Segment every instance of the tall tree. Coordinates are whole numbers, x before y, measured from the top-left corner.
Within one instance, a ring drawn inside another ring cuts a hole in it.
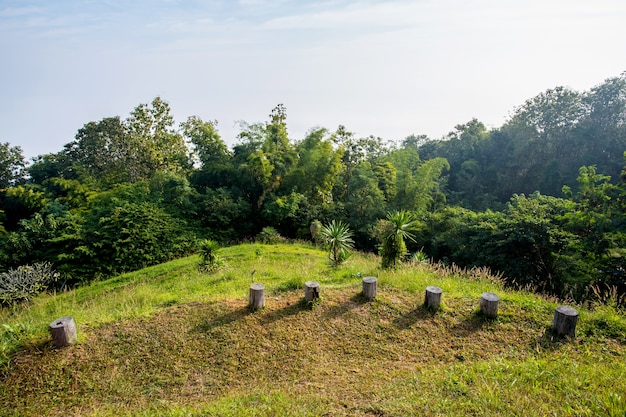
[[[0,143],[0,189],[11,187],[19,184],[24,181],[26,164],[20,146],[12,146],[8,143]]]
[[[173,128],[174,121],[169,104],[157,96],[150,105],[146,104],[139,104],[124,122],[127,133],[127,149],[129,162],[135,162],[129,167],[132,181],[144,178],[148,178],[157,171],[181,172],[190,169],[189,151],[182,135]]]
[[[326,137],[326,129],[318,128],[310,131],[304,140],[297,144],[296,149],[298,156],[297,162],[285,176],[282,186],[283,192],[297,191],[305,195],[312,204],[325,205],[332,203],[333,199],[332,191],[338,179],[338,175],[341,170],[341,159],[343,152],[342,148],[334,149],[331,139]]]
[[[217,130],[217,121],[204,121],[195,116],[191,116],[181,126],[185,138],[192,144],[195,162],[200,164],[200,169],[194,172],[194,182],[200,185],[215,188],[232,185],[234,173],[233,160],[233,155],[221,138]]]
[[[79,129],[73,141],[65,145],[62,160],[66,161],[73,169],[100,181],[106,185],[112,185],[116,183],[128,181],[130,179],[128,169],[129,165],[134,163],[130,158],[128,146],[128,139],[125,128],[120,118],[116,116],[105,118],[98,122],[89,122]]]

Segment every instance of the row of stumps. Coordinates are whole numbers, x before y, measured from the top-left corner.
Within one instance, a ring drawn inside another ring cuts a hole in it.
[[[77,340],[76,324],[72,316],[66,316],[53,321],[49,326],[52,341],[56,347],[64,347],[74,344]],[[562,305],[556,308],[552,325],[552,329],[557,336],[574,336],[579,314],[574,308]],[[498,313],[499,296],[491,292],[485,292],[481,294],[480,309],[482,314],[489,318],[496,318]],[[264,284],[255,283],[250,286],[249,307],[257,311],[265,306]],[[440,306],[443,290],[437,286],[428,286],[425,291],[424,306],[429,309],[438,310]],[[373,300],[377,294],[377,277],[364,277],[362,281],[362,292],[364,297],[369,300]],[[316,281],[307,281],[304,286],[304,297],[307,302],[312,302],[320,298],[320,284]]]
[[[558,336],[574,336],[576,326],[578,319],[578,313],[574,308],[562,305],[557,307],[555,311],[552,326],[554,333]],[[481,313],[488,318],[496,318],[498,313],[499,297],[496,293],[489,292],[482,293],[479,305]],[[429,309],[434,310],[438,310],[440,306],[443,290],[437,286],[428,286],[425,291],[424,306]],[[251,284],[250,291],[249,306],[255,310],[263,308],[265,301],[263,284]],[[377,278],[369,276],[362,279],[362,294],[366,299],[371,300],[375,298],[377,294]],[[312,302],[320,297],[320,284],[316,281],[307,281],[304,286],[304,297],[306,302]]]

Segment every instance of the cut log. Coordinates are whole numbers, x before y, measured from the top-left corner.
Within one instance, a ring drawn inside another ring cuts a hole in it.
[[[51,335],[53,343],[58,347],[65,347],[70,345],[76,342],[77,340],[76,326],[73,317],[69,316],[65,316],[58,319],[49,324],[49,328]]]
[[[370,300],[374,299],[377,294],[377,278],[369,276],[370,277],[364,277],[362,281],[362,289],[364,297]]]
[[[435,310],[439,309],[442,293],[442,288],[435,286],[427,286],[425,294],[425,299],[424,303],[426,307]]]
[[[499,298],[496,294],[489,292],[484,292],[481,297],[480,304],[480,309],[483,314],[488,317],[493,318],[497,317],[498,310]]]
[[[558,306],[555,311],[553,322],[553,330],[557,336],[575,336],[575,330],[578,318],[578,312],[574,308],[566,306]]]
[[[264,285],[259,283],[250,285],[249,305],[252,309],[256,310],[264,308],[265,299],[264,294]]]
[[[318,282],[314,281],[307,281],[305,284],[304,291],[304,295],[305,299],[307,302],[311,302],[316,299],[320,297],[319,293],[320,289],[320,285]]]

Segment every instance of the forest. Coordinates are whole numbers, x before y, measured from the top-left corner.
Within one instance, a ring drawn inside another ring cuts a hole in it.
[[[278,104],[263,123],[241,123],[236,144],[230,149],[220,135],[217,122],[193,116],[177,125],[167,101],[159,97],[134,108],[127,117],[113,116],[85,123],[60,151],[25,160],[20,147],[0,142],[0,272],[14,271],[24,266],[45,263],[58,271],[57,287],[73,286],[153,265],[197,251],[199,240],[212,239],[223,245],[266,237],[311,240],[311,223],[341,221],[349,226],[355,246],[362,251],[379,252],[381,220],[394,211],[410,212],[413,230],[402,255],[465,267],[484,266],[502,275],[509,285],[582,301],[608,291],[626,292],[626,72],[582,93],[562,86],[547,90],[517,107],[501,127],[489,129],[477,119],[458,125],[442,139],[413,134],[398,143],[374,136],[357,137],[346,127],[310,129],[303,139],[289,137],[286,106]]]

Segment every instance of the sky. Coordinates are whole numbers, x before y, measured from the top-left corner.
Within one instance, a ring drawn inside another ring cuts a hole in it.
[[[501,127],[518,105],[548,89],[563,86],[582,92],[626,71],[626,2],[622,0],[326,0],[317,1],[297,0],[124,0],[0,0],[0,141],[21,147],[26,158],[61,150],[84,124],[113,116],[128,117],[132,109],[159,96],[169,103],[178,124],[191,116],[217,121],[221,136],[230,147],[236,143],[241,121],[249,123],[266,122],[272,109],[279,104],[286,106],[288,131],[293,140],[303,139],[310,128],[323,127],[333,131],[341,124],[358,137],[377,136],[398,142],[412,134],[424,134],[435,140],[474,118],[491,128]]]

